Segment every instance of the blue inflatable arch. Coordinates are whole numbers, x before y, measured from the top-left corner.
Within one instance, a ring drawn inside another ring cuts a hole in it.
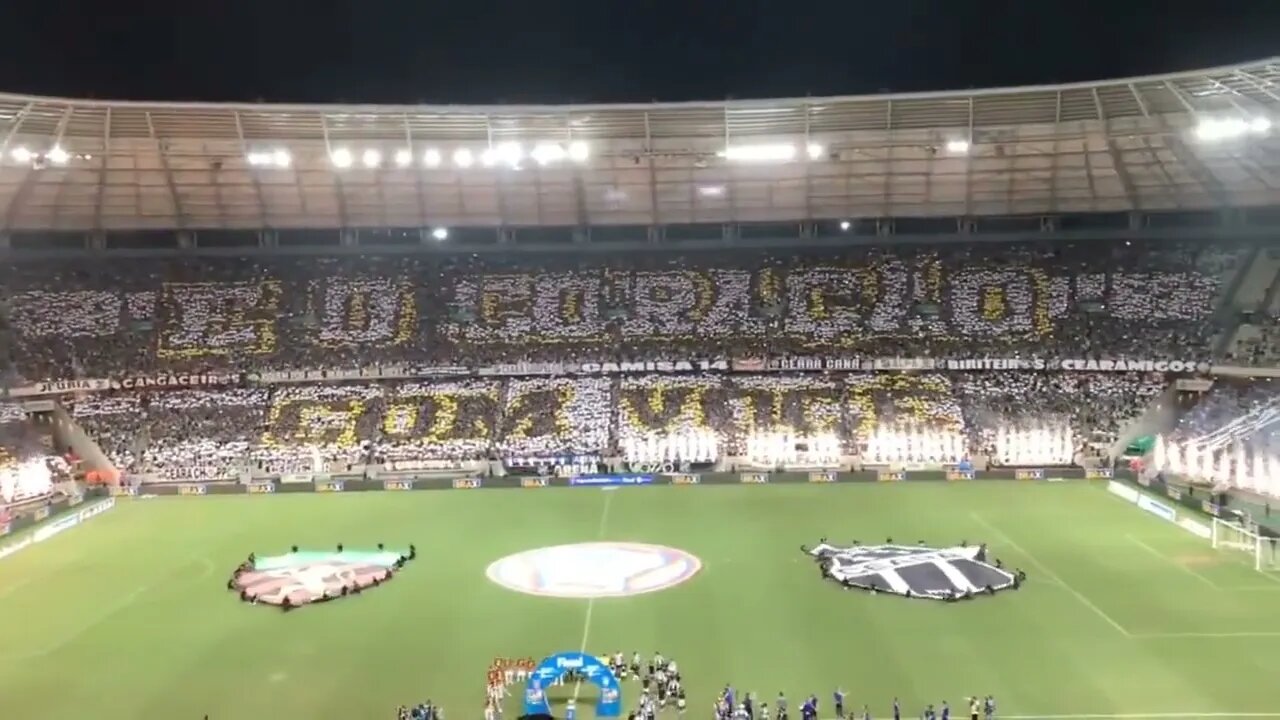
[[[562,652],[546,657],[530,675],[524,693],[524,715],[551,714],[550,704],[545,692],[546,688],[569,672],[575,672],[599,688],[599,698],[596,705],[596,717],[620,717],[622,707],[619,681],[610,668],[596,657],[582,652]]]

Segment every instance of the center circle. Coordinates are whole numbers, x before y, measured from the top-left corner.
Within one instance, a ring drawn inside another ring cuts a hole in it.
[[[539,548],[504,557],[488,565],[486,575],[490,580],[508,589],[531,595],[584,599],[631,596],[668,589],[689,580],[701,570],[702,562],[695,556],[679,549],[658,545],[622,542],[591,542]]]

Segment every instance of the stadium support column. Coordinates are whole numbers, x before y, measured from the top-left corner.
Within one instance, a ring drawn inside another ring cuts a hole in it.
[[[11,236],[6,232],[4,233],[0,233],[0,249],[9,249],[11,246]]]

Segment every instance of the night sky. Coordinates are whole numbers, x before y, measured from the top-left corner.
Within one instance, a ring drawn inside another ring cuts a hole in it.
[[[231,101],[505,103],[681,100],[913,91],[1078,81],[1197,68],[1280,55],[1280,0],[1113,0],[1098,2],[939,0],[836,1],[774,0],[628,0],[499,2],[495,0],[371,0],[363,2],[194,0],[132,1],[11,0],[0,5],[0,91],[101,98]]]

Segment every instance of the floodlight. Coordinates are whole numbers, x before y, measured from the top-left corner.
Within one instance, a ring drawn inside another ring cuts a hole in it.
[[[272,158],[275,165],[280,168],[288,168],[291,164],[291,154],[286,149],[277,149],[272,154]]]
[[[1265,118],[1258,118],[1266,124],[1259,123],[1260,130],[1254,130],[1254,124],[1236,116],[1229,118],[1205,118],[1198,123],[1195,129],[1196,136],[1199,140],[1209,142],[1219,141],[1237,138],[1252,130],[1256,132],[1265,132],[1270,126],[1269,120]]]
[[[412,155],[410,150],[406,149],[399,149],[395,155],[395,162],[397,166],[402,168],[410,165],[412,161]]]
[[[565,150],[561,145],[553,143],[546,143],[535,146],[529,155],[540,165],[545,165],[564,160],[567,154]]]
[[[435,227],[432,231],[432,237],[438,241],[442,241],[448,238],[449,233],[447,228],[440,226],[442,227]]]
[[[464,148],[460,148],[453,153],[453,160],[456,165],[463,168],[470,167],[474,162],[474,157],[472,152],[468,149]]]
[[[345,148],[339,148],[332,151],[330,156],[332,164],[336,167],[341,169],[350,168],[353,162],[353,157],[350,151]]]
[[[434,168],[439,166],[442,160],[440,151],[433,148],[425,151],[423,157],[423,163],[428,167]]]
[[[841,220],[839,226],[841,231],[848,231],[851,227],[851,222],[847,220]]]
[[[568,155],[571,160],[575,162],[583,162],[587,160],[589,156],[589,147],[586,142],[580,141],[574,141],[569,144],[568,151]]]
[[[503,142],[488,148],[481,153],[481,163],[486,167],[492,167],[499,164],[505,164],[517,169],[524,156],[523,146],[516,142]]]
[[[705,197],[720,197],[724,195],[725,190],[724,186],[701,186],[697,189],[699,194]]]
[[[67,163],[69,159],[69,155],[66,150],[56,145],[46,153],[46,158],[51,162],[57,165],[62,165]]]
[[[1262,116],[1253,118],[1250,122],[1250,130],[1256,134],[1266,134],[1271,128],[1272,124],[1269,118]]]
[[[814,143],[809,143],[806,148],[807,153],[810,160],[817,160],[821,158],[824,152],[824,148],[820,144]]]
[[[382,158],[380,151],[373,149],[367,149],[362,154],[362,163],[365,167],[370,169],[378,167],[380,165]]]
[[[951,139],[946,144],[946,151],[950,154],[959,155],[963,155],[968,153],[970,149],[970,144],[968,140],[962,139]]]
[[[17,146],[11,150],[10,154],[13,160],[20,163],[26,163],[31,161],[33,157],[31,151],[24,146]]]

